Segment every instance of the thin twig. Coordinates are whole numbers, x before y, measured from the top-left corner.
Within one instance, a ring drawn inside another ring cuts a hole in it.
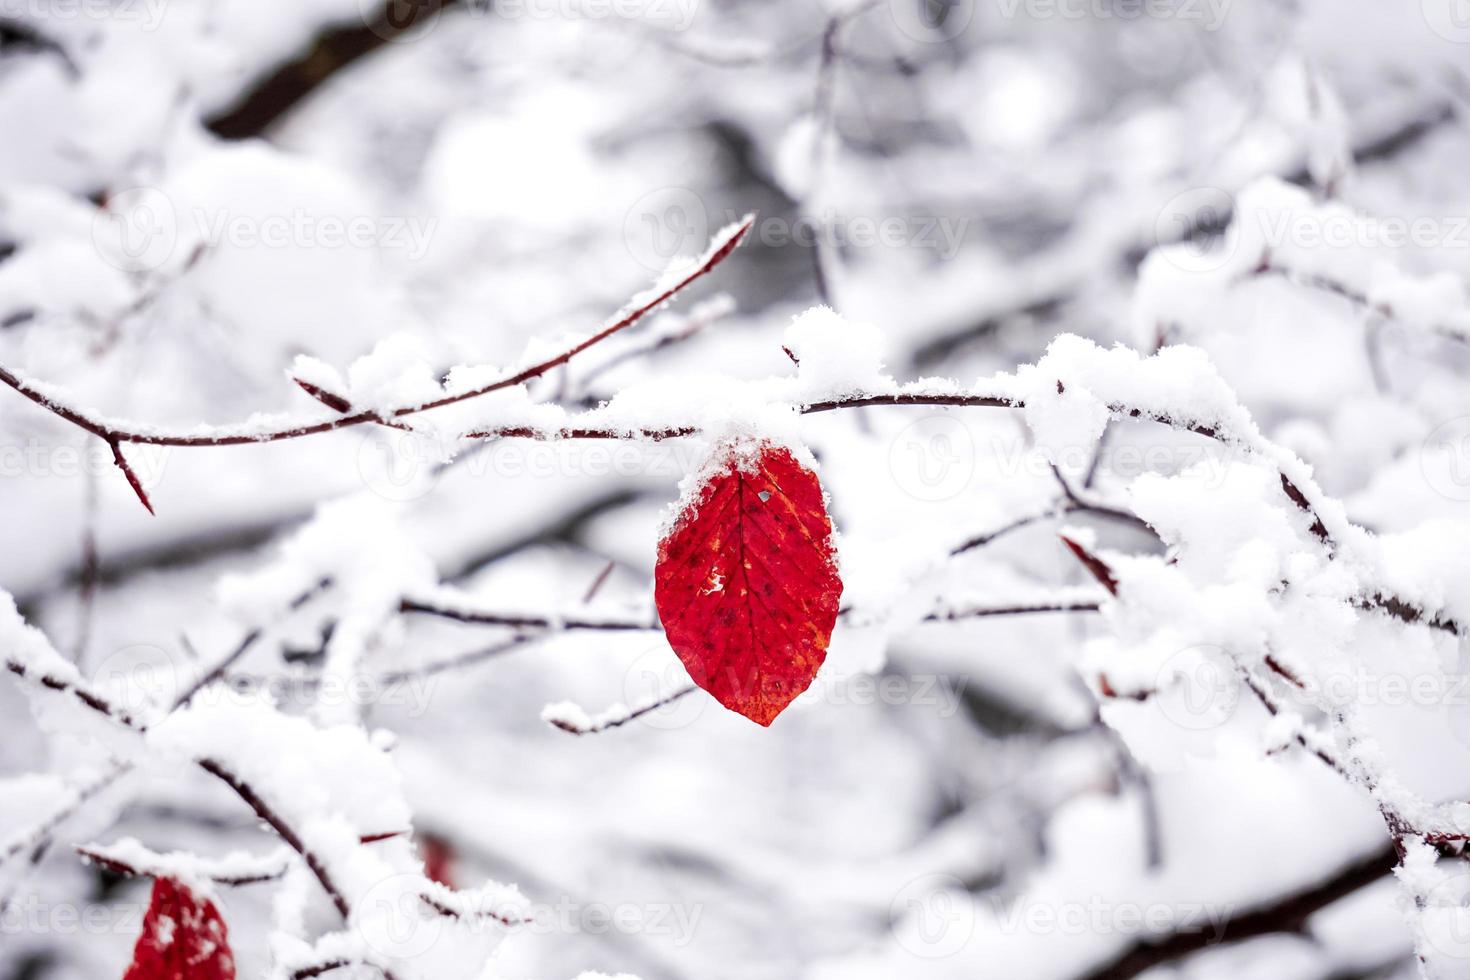
[[[255,431],[225,428],[201,432],[169,432],[101,420],[68,404],[4,367],[0,367],[0,381],[54,414],[105,441],[112,450],[115,464],[121,469],[138,498],[152,514],[153,508],[142,483],[121,450],[123,443],[185,447],[241,445],[298,438],[361,424],[388,421],[450,405],[525,383],[563,365],[582,352],[640,321],[728,258],[749,231],[755,216],[749,215],[706,258],[652,298],[620,313],[617,319],[588,338],[563,350],[558,354],[508,376],[476,388],[385,411],[360,411],[323,420]]]
[[[577,736],[598,733],[620,727],[693,693],[698,689],[695,685],[689,684],[631,711],[595,721],[585,726],[566,719],[557,718],[549,719],[548,723],[561,730]]]
[[[400,605],[401,612],[427,614],[460,622],[521,628],[617,631],[640,631],[660,629],[658,622],[644,619],[602,619],[574,616],[554,616],[467,608],[448,605],[425,599],[405,598]]]

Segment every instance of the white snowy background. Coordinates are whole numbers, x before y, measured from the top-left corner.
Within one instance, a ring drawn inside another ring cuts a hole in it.
[[[1470,671],[1462,624],[1470,624],[1470,9],[1460,0],[491,0],[382,6],[370,0],[0,0],[0,368],[0,590],[0,799],[0,980],[122,977],[150,887],[97,858],[176,875],[215,898],[243,977],[572,978],[589,971],[659,980],[1470,978]],[[848,606],[813,689],[764,730],[697,692],[630,719],[688,681],[659,630],[651,625],[654,542],[713,434],[735,429],[807,447],[829,496]],[[121,446],[157,514],[148,514],[101,439],[11,389],[29,385],[107,427],[162,433],[261,432],[334,417],[297,379],[361,411],[385,411],[494,382],[577,344],[749,212],[756,218],[734,254],[660,310],[540,377],[442,411],[254,446]],[[800,414],[800,405],[862,396],[1024,400],[1025,408],[886,405]],[[687,439],[545,439],[576,425],[701,428]],[[247,783],[298,840],[288,841],[201,759]],[[465,438],[489,426],[525,429],[539,438]]]

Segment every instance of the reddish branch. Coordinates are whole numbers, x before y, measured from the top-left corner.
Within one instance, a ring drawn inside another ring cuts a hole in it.
[[[1114,596],[1118,593],[1119,582],[1110,566],[1078,541],[1065,535],[1059,535],[1061,540],[1090,574]]]
[[[126,877],[158,876],[160,871],[136,866],[113,856],[86,846],[78,846],[75,851],[86,861],[111,872]],[[281,867],[252,874],[230,875],[211,875],[209,879],[215,884],[227,886],[239,886],[278,880],[284,876],[286,869],[284,863]]]
[[[206,758],[195,761],[201,768],[225,784],[251,808],[261,820],[271,827],[278,837],[300,855],[344,919],[350,915],[350,906],[320,857],[310,849],[290,825],[253,786],[224,764],[216,760]],[[87,708],[140,735],[146,733],[147,725],[89,689],[42,672],[33,671],[12,658],[5,664],[11,672],[48,690],[71,695]],[[384,975],[392,980],[392,974],[384,970]]]
[[[1349,600],[1354,607],[1366,611],[1383,613],[1409,625],[1421,625],[1457,636],[1464,635],[1464,628],[1458,621],[1438,613],[1431,613],[1399,598],[1380,592],[1375,592],[1369,596]],[[1062,535],[1061,539],[1093,577],[1116,596],[1118,581],[1112,567],[1096,554],[1069,537]]]
[[[625,620],[588,618],[577,616],[558,617],[471,609],[405,597],[399,608],[404,612],[427,614],[460,622],[521,628],[559,628],[571,630],[637,631],[658,630],[657,621],[634,619]]]
[[[197,760],[198,765],[233,790],[279,838],[301,856],[328,896],[334,906],[345,920],[350,917],[351,907],[320,857],[311,850],[289,824],[268,803],[254,788],[222,763],[211,759]]]
[[[575,356],[639,321],[726,260],[749,231],[755,216],[747,218],[710,254],[657,295],[623,312],[615,321],[588,338],[547,359],[501,379],[476,388],[385,411],[359,411],[329,419],[257,432],[230,432],[211,434],[174,433],[125,428],[93,417],[58,400],[7,369],[0,366],[0,381],[54,414],[106,442],[112,448],[115,461],[142,502],[152,513],[152,508],[141,482],[120,451],[122,443],[183,447],[242,445],[293,439],[366,423],[385,422],[451,405],[525,383],[569,362]],[[315,385],[306,389],[321,400],[330,396]]]

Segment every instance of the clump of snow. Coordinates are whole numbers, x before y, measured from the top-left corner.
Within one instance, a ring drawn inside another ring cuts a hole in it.
[[[1387,311],[1394,319],[1418,330],[1442,332],[1462,338],[1470,338],[1470,309],[1464,281],[1461,276],[1447,271],[1426,275],[1411,275],[1384,261],[1373,265],[1366,287],[1367,303],[1376,309]]]
[[[77,684],[83,680],[72,663],[61,656],[42,632],[26,622],[19,612],[11,595],[0,589],[0,654],[7,663],[13,663],[28,671],[47,675],[69,684]]]
[[[252,625],[275,620],[300,596],[316,589],[325,579],[334,583],[334,595],[385,597],[431,586],[436,580],[432,564],[400,523],[403,506],[364,493],[323,504],[311,520],[281,545],[276,560],[255,571],[222,577],[215,591],[222,606],[241,621]]]
[[[430,362],[428,350],[421,339],[410,334],[396,333],[380,341],[370,353],[355,360],[348,369],[346,398],[356,409],[390,413],[397,408],[416,405],[437,398],[443,393],[436,372]]]
[[[288,378],[305,382],[332,394],[345,397],[349,387],[348,383],[334,366],[318,358],[304,354],[298,354],[286,373]]]
[[[1046,353],[1035,365],[1022,366],[1015,374],[1015,392],[1024,400],[1026,420],[1036,438],[1038,448],[1055,458],[1075,455],[1076,449],[1093,447],[1110,417],[1119,411],[1170,421],[1183,426],[1201,426],[1238,438],[1254,431],[1254,424],[1200,349],[1174,345],[1147,357],[1120,345],[1107,350],[1086,339],[1064,334],[1050,343]]]
[[[542,721],[555,727],[567,730],[584,731],[592,729],[595,723],[590,713],[577,703],[569,701],[560,701],[546,704],[539,715]],[[626,716],[627,708],[619,703],[608,710],[618,709],[622,716]]]
[[[135,838],[126,837],[107,845],[87,844],[82,847],[83,856],[87,861],[116,862],[148,876],[173,878],[187,885],[191,891],[202,897],[214,898],[216,883],[251,878],[271,879],[283,875],[292,854],[287,847],[279,847],[270,853],[259,855],[243,851],[233,851],[220,857],[208,858],[184,851],[158,852],[146,846]]]
[[[796,359],[800,395],[806,402],[832,399],[859,392],[878,393],[893,388],[893,381],[883,370],[885,346],[881,332],[871,325],[849,321],[827,306],[816,306],[796,316],[786,331],[784,344]]]

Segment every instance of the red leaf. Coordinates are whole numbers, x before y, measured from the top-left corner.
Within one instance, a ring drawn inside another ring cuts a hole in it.
[[[819,481],[784,448],[766,444],[756,448],[728,443],[716,448],[713,475],[694,492],[659,547],[654,598],[669,642],[695,682],[725,706],[767,727],[811,682],[824,659],[838,610],[842,586],[834,562],[830,525]]]
[[[425,868],[424,874],[429,879],[450,888],[454,887],[453,872],[456,856],[452,845],[445,839],[436,835],[425,834],[422,839],[422,849]]]
[[[172,878],[163,877],[156,879],[140,936],[135,947],[132,962],[122,980],[234,980],[235,967],[224,922],[214,904],[196,896],[184,885]]]

